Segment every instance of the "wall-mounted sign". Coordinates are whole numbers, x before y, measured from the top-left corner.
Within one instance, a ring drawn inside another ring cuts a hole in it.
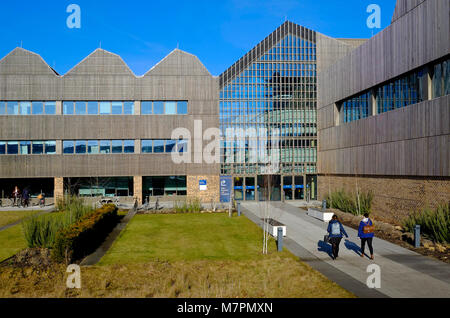
[[[221,176],[220,179],[220,202],[228,203],[231,199],[232,177],[231,176]]]
[[[202,191],[206,191],[207,189],[207,180],[199,180],[199,190]]]

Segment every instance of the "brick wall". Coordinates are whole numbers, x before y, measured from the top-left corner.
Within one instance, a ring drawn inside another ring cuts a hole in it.
[[[214,200],[217,204],[220,200],[220,177],[217,175],[209,175],[207,176],[187,176],[187,194],[188,198],[197,198],[201,200],[201,202],[208,203]],[[199,184],[199,180],[207,180],[207,191],[200,191]]]
[[[417,178],[382,176],[373,177],[363,176],[354,176],[318,175],[318,190],[320,199],[324,199],[327,193],[342,189],[349,193],[356,194],[356,185],[360,190],[365,192],[371,190],[374,195],[374,200],[372,206],[372,215],[381,220],[392,223],[400,224],[403,219],[413,212],[428,206],[433,208],[442,203],[450,201],[450,178]]]

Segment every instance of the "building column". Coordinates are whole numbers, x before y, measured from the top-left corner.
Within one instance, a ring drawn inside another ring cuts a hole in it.
[[[56,104],[55,115],[62,115],[63,113],[62,101],[56,101]]]
[[[55,204],[59,198],[60,199],[64,197],[64,178],[62,177],[55,177],[54,180],[54,194]]]
[[[138,204],[143,204],[143,177],[141,176],[134,176],[133,179],[133,193],[135,199],[136,197]]]

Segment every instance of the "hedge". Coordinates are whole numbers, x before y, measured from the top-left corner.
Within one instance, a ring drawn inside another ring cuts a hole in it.
[[[107,204],[91,213],[82,217],[79,221],[61,230],[56,234],[55,243],[52,250],[52,255],[53,259],[59,262],[66,262],[67,264],[80,259],[93,252],[102,243],[105,238],[111,231],[117,223],[118,219],[116,206],[112,204]]]

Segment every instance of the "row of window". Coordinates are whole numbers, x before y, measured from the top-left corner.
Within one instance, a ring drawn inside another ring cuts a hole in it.
[[[63,115],[135,115],[135,103],[132,101],[63,101]],[[44,102],[40,101],[7,101],[0,101],[0,115],[56,115],[56,101],[51,101]],[[188,101],[141,101],[141,114],[172,115],[184,115],[188,113]]]
[[[63,143],[63,154],[108,154],[135,153],[135,140],[65,140]],[[142,153],[160,153],[183,152],[187,152],[187,140],[159,140],[141,140],[141,149]]]
[[[0,141],[0,155],[8,154],[9,155],[27,155],[34,154],[32,155],[52,154],[56,154],[56,141]]]
[[[375,87],[373,91],[375,95],[377,113],[381,113],[421,102],[425,100],[428,94],[428,87],[425,82],[428,74],[425,68],[411,72],[401,77],[379,86]],[[350,122],[367,117],[372,114],[370,110],[372,96],[371,92],[365,92],[343,101],[338,104],[342,122]],[[434,64],[430,69],[431,75],[432,95],[427,98],[436,98],[450,94],[450,58],[441,62]]]
[[[50,102],[34,101],[36,102],[24,101],[19,102],[15,101],[4,102],[0,101],[0,115],[56,115],[56,102],[52,101]]]

